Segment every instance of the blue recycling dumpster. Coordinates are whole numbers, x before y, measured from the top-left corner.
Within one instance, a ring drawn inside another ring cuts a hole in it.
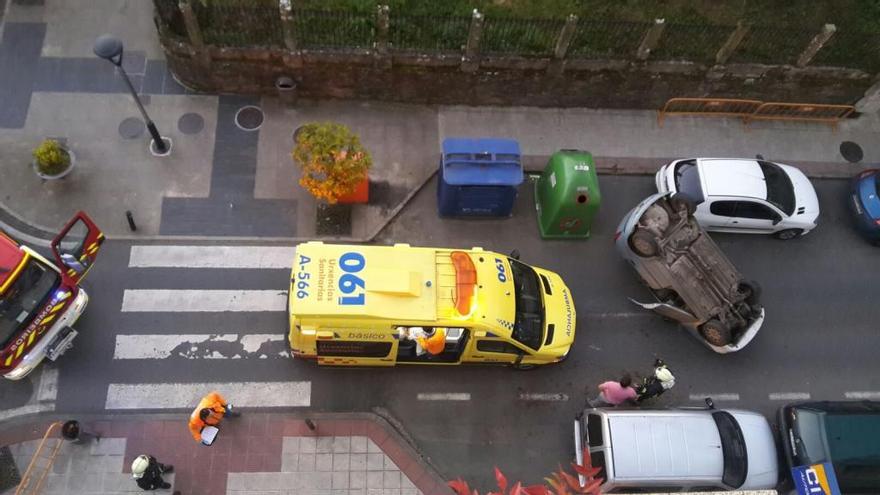
[[[519,144],[516,140],[497,138],[470,139],[466,138],[448,138],[443,141],[437,194],[439,215],[444,216],[507,216],[511,215],[518,187],[523,181],[523,171]]]

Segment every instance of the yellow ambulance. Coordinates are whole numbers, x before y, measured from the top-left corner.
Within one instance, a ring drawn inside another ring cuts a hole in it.
[[[576,312],[570,291],[556,273],[526,265],[514,258],[476,248],[465,250],[415,247],[405,244],[386,246],[338,245],[309,242],[297,246],[291,275],[289,295],[289,341],[293,357],[312,359],[323,365],[344,366],[392,366],[398,364],[429,364],[498,363],[521,369],[562,361],[569,352],[574,340]],[[417,332],[435,333],[446,338],[428,353],[413,335]]]

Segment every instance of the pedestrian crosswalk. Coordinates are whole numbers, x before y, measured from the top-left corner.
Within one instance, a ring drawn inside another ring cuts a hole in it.
[[[291,375],[291,359],[286,340],[287,274],[295,253],[291,246],[170,246],[156,245],[129,245],[128,264],[119,312],[120,323],[113,338],[112,370],[106,385],[105,408],[109,410],[144,409],[185,409],[191,407],[208,391],[217,390],[239,407],[308,407],[311,403],[311,383]],[[234,381],[219,381],[219,375]],[[233,368],[229,360],[239,360]]]

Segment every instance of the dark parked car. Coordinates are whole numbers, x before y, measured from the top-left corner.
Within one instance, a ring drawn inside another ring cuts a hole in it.
[[[870,241],[876,245],[880,245],[880,169],[870,169],[862,172],[852,180],[850,197],[848,203],[855,216],[856,225],[861,233]]]
[[[831,463],[842,494],[880,494],[880,401],[825,401],[788,404],[779,410],[778,418],[784,454],[789,468],[819,464],[827,462]]]

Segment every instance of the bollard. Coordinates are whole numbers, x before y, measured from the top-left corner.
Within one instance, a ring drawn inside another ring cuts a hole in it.
[[[126,211],[126,213],[125,213],[128,224],[131,231],[136,231],[137,227],[133,218],[131,211]]]
[[[309,419],[305,419],[304,421],[307,427],[312,431],[316,431],[317,427],[313,421]]]

